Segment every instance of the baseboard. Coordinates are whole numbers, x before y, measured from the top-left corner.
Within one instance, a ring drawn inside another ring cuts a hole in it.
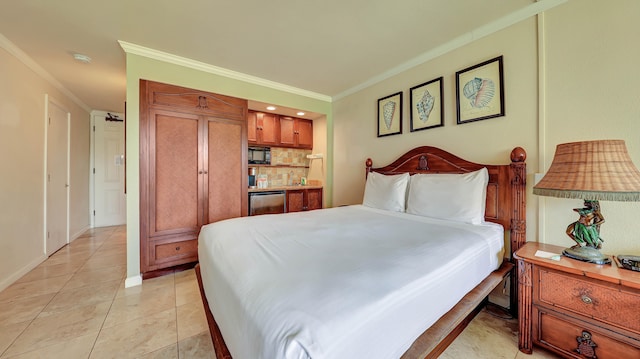
[[[88,225],[86,226],[74,234],[70,236],[69,241],[69,243],[73,242],[75,240],[85,233],[88,230],[92,228],[90,227],[92,226]]]
[[[42,255],[37,258],[19,270],[8,277],[0,281],[0,291],[4,290],[23,276],[29,272],[47,259],[47,255]]]
[[[126,278],[125,283],[125,288],[128,288],[140,285],[142,284],[142,277],[139,273],[138,275],[131,277]]]

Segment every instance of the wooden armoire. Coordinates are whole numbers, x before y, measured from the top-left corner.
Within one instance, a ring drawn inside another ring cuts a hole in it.
[[[197,261],[197,238],[202,225],[225,219],[247,215],[247,104],[246,100],[145,80],[140,80],[140,245],[141,273],[145,279],[162,273],[173,267]]]

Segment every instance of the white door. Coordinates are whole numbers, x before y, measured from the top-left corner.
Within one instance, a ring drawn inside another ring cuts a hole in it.
[[[69,113],[52,101],[48,101],[47,112],[47,132],[46,187],[46,252],[49,256],[68,243],[68,203],[69,145]]]
[[[119,120],[107,120],[108,116],[100,115],[94,115],[95,136],[94,141],[94,192],[95,196],[94,207],[94,227],[100,227],[126,224],[126,197],[124,191],[124,175],[125,171],[124,160],[124,125],[121,114],[117,116]]]

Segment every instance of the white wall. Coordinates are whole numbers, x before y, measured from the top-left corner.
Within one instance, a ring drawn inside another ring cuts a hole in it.
[[[309,180],[319,180],[326,188],[327,186],[327,141],[326,142],[327,134],[327,126],[326,116],[313,120],[313,144],[314,144],[312,152],[314,154],[323,154],[323,159],[312,159],[309,163],[309,170],[307,176]],[[327,193],[326,190],[323,195],[323,201],[326,207]]]
[[[411,148],[423,145],[437,146],[474,162],[489,163],[508,163],[511,150],[518,145],[525,148],[529,155],[529,163],[535,163],[537,152],[537,50],[536,19],[531,18],[405,72],[334,103],[335,153],[334,166],[334,201],[335,205],[361,203],[364,187],[364,173],[365,159],[373,158],[374,167],[384,166]],[[458,125],[456,121],[455,86],[455,72],[500,55],[504,56],[505,102],[506,116]],[[409,132],[409,88],[440,76],[444,76],[444,127]],[[377,138],[377,99],[398,91],[403,91],[403,134]]]
[[[544,159],[541,163],[541,171],[546,170],[551,163],[557,144],[575,141],[602,139],[624,139],[630,155],[636,166],[640,167],[640,75],[640,48],[637,44],[637,37],[640,32],[640,2],[635,0],[619,0],[607,2],[592,0],[571,1],[548,12],[544,17],[545,57],[544,67],[545,71],[544,89],[546,113],[542,118]],[[640,202],[612,202],[602,201],[601,208],[607,222],[601,226],[601,233],[604,240],[603,251],[612,254],[640,254]],[[570,209],[582,207],[582,201],[540,197],[542,216],[540,239],[546,242],[565,245],[574,244],[564,233],[568,224],[576,220],[578,215]]]
[[[567,246],[575,244],[565,234],[566,226],[577,219],[571,208],[581,207],[581,201],[537,197],[532,194],[533,174],[548,169],[556,144],[579,140],[615,138],[626,140],[632,159],[640,167],[640,103],[637,86],[640,81],[640,47],[634,45],[634,36],[640,33],[640,2],[633,0],[606,2],[592,0],[568,1],[540,15],[523,21],[340,100],[334,103],[334,201],[335,205],[361,203],[364,186],[363,166],[367,157],[372,157],[375,166],[385,165],[408,149],[421,145],[439,146],[472,161],[487,163],[508,163],[510,149],[519,145],[528,151],[527,239]],[[498,55],[504,55],[504,65],[506,116],[462,125],[456,125],[455,98],[455,72]],[[640,254],[640,246],[636,233],[640,232],[640,205],[635,203],[601,202],[607,222],[602,228],[606,253]],[[409,133],[408,89],[413,86],[444,75],[445,108],[445,127]],[[380,138],[376,138],[376,111],[377,99],[399,91],[404,92],[404,134]]]
[[[89,222],[89,113],[30,67],[25,64],[25,56],[17,57],[22,52],[0,35],[0,150],[3,154],[0,158],[0,249],[0,291],[9,285],[45,259],[44,244],[44,222],[45,106],[45,93],[71,113],[70,218],[70,235],[75,235],[88,228]]]

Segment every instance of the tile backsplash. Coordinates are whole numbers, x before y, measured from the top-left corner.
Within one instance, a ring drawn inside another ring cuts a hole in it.
[[[268,184],[270,187],[285,186],[291,183],[296,184],[300,182],[300,178],[307,176],[309,168],[309,160],[305,157],[313,152],[311,150],[271,147],[271,166],[261,166],[257,167],[257,174],[266,174],[268,177]],[[278,167],[278,165],[284,165],[284,167]]]
[[[306,156],[311,154],[311,150],[295,149],[285,148],[271,147],[271,165],[285,165],[300,166],[309,167],[309,159],[306,158]]]

